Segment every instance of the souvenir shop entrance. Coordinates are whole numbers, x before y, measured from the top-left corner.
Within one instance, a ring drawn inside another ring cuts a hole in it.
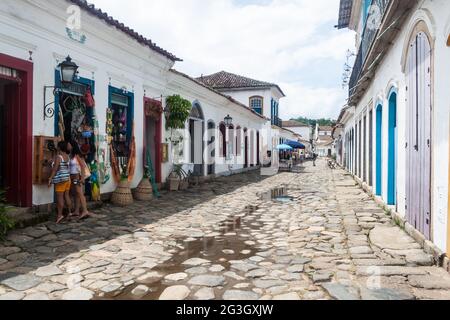
[[[79,149],[87,164],[89,165],[98,161],[98,138],[95,133],[98,133],[98,123],[95,113],[95,102],[93,98],[94,93],[94,81],[82,78],[79,79],[67,86],[62,86],[56,97],[57,104],[55,118],[56,136],[65,141],[70,142],[75,150]],[[86,180],[86,195],[90,198],[94,197],[92,181]],[[60,80],[57,76],[57,85]]]
[[[32,203],[32,79],[33,67],[32,63],[1,54],[0,55],[0,189],[6,190],[6,199],[9,204],[20,207],[31,207]]]

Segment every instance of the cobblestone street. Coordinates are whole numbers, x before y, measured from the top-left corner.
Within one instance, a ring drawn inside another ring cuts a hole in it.
[[[12,232],[0,248],[0,299],[159,299],[306,300],[329,299],[450,299],[450,275],[442,269],[433,266],[433,260],[404,231],[392,224],[390,217],[342,170],[330,171],[323,160],[315,168],[308,163],[301,173],[283,173],[273,177],[260,177],[259,172],[225,178],[183,192],[164,194],[162,199],[147,203],[136,203],[131,207],[123,209],[106,205],[96,212],[96,218],[80,223],[69,223],[60,226],[50,223]],[[288,191],[283,196],[273,200],[272,195],[285,185]]]

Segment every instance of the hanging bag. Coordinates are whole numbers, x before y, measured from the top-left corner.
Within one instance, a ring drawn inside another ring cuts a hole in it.
[[[86,106],[86,107],[93,108],[95,107],[95,101],[92,94],[91,89],[89,86],[86,90],[84,97],[84,102]]]

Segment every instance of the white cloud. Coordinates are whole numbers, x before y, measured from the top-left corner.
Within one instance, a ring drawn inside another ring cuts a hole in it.
[[[254,1],[247,5],[246,1],[218,0],[209,1],[205,0],[139,0],[127,1],[125,6],[123,0],[90,0],[95,4],[139,32],[150,38],[160,46],[182,58],[185,62],[177,63],[176,68],[194,76],[224,70],[248,76],[256,79],[278,83],[289,96],[281,104],[283,117],[304,116],[336,117],[345,99],[345,94],[340,87],[341,74],[333,74],[323,70],[324,76],[336,80],[336,86],[330,88],[317,81],[307,83],[289,82],[293,75],[313,73],[309,68],[314,59],[324,59],[328,64],[333,63],[343,65],[346,50],[352,46],[354,39],[350,33],[340,32],[332,28],[337,23],[339,0],[288,0]],[[295,114],[299,104],[303,107]]]

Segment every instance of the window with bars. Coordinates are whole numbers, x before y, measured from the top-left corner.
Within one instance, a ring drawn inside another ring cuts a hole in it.
[[[256,112],[262,115],[263,113],[263,97],[259,96],[255,96],[250,98],[250,108]]]

